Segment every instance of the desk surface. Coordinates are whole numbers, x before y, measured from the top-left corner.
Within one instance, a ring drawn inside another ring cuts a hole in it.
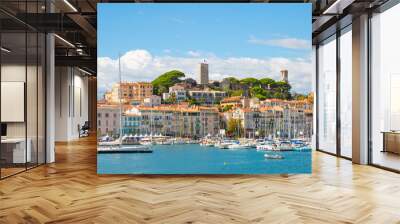
[[[388,134],[399,134],[400,136],[400,131],[381,131],[381,133]]]
[[[10,143],[12,144],[15,143],[13,144],[18,143],[25,142],[26,139],[24,138],[4,138],[6,139],[1,139],[1,143]],[[29,139],[28,140],[29,142]]]

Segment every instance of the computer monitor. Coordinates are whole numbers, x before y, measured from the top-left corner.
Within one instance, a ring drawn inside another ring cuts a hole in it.
[[[7,136],[7,124],[5,123],[1,123],[1,136],[3,137]]]

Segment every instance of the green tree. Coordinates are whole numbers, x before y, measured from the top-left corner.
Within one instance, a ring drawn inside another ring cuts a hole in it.
[[[304,94],[294,93],[292,97],[294,98],[292,99],[299,100],[303,100],[307,99],[308,95]]]
[[[281,92],[289,92],[291,89],[291,85],[288,83],[283,81],[279,81],[277,82],[276,83],[276,88],[279,90],[281,90]]]
[[[282,81],[278,81],[277,83],[276,81],[276,88],[274,90],[276,95],[280,97],[276,97],[276,98],[283,99],[291,99],[291,95],[290,91],[291,89],[291,85],[288,83]]]
[[[313,104],[314,102],[314,93],[312,92],[308,94],[307,99],[308,103]]]
[[[187,102],[188,102],[190,106],[195,105],[200,105],[200,104],[197,100],[193,98],[189,98],[188,100],[187,98]]]
[[[270,78],[264,78],[259,80],[261,85],[263,88],[267,88],[268,86],[272,89],[276,87],[276,81]]]
[[[228,80],[231,84],[238,84],[240,81],[234,77],[227,77],[229,78],[225,78],[224,80]]]
[[[158,95],[162,95],[162,93],[168,92],[169,87],[170,87],[177,83],[181,82],[181,79],[179,78],[185,77],[185,74],[182,72],[177,70],[173,70],[168,72],[167,72],[159,76],[154,80],[152,81],[153,89],[154,94]]]
[[[257,86],[255,87],[254,87],[250,89],[250,94],[253,96],[257,95],[255,94],[266,95],[266,92],[268,92],[264,89],[258,86]]]
[[[233,77],[227,77],[229,78],[224,78],[222,82],[221,83],[221,87],[223,87],[223,90],[227,92],[231,90],[232,89],[233,89],[240,83],[239,80]]]
[[[175,93],[171,93],[170,97],[164,101],[166,104],[175,104],[177,102],[176,98]]]
[[[231,96],[242,96],[244,91],[242,90],[232,90],[227,93]]]
[[[240,80],[240,84],[245,85],[247,85],[248,87],[252,87],[259,86],[260,85],[260,81],[258,79],[254,78],[250,78],[252,77],[248,78],[245,78]]]
[[[223,106],[220,110],[221,112],[225,112],[231,110],[233,106],[231,105],[227,105]]]
[[[232,136],[237,138],[238,137],[243,133],[243,127],[240,121],[240,119],[229,119],[228,122],[227,126],[227,130],[226,131],[228,136]]]

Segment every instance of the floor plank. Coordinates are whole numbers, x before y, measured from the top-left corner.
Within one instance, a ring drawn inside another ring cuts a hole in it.
[[[96,175],[96,144],[94,138],[86,138],[80,141],[56,144],[56,163],[42,166],[18,175],[0,181],[0,223],[400,223],[400,175],[369,166],[354,165],[349,161],[318,152],[313,152],[313,175],[233,175],[223,176],[201,175],[156,176],[144,175]]]

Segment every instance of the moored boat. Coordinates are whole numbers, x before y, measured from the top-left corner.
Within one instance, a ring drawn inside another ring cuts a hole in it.
[[[234,144],[232,144],[228,146],[228,149],[234,150],[237,149],[247,149],[251,147],[249,146],[244,144],[236,143]]]
[[[104,147],[106,146],[100,147],[98,149],[98,153],[149,153],[153,152],[150,148],[146,146],[134,145],[120,145],[122,146],[112,147]]]

